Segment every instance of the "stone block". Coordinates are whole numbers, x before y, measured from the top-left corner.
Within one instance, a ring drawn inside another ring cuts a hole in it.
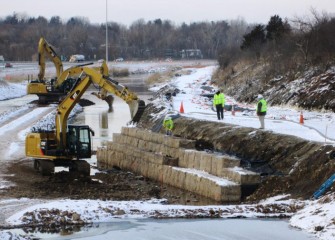
[[[212,169],[212,155],[205,152],[203,150],[200,155],[201,156],[200,163],[200,167],[198,169],[202,170],[209,173],[213,174]]]
[[[157,134],[153,134],[151,137],[151,141],[155,143],[162,143],[162,142],[159,135]]]
[[[197,151],[195,151],[193,164],[193,168],[196,169],[201,170],[202,153],[203,152]]]
[[[198,180],[196,175],[190,174],[186,174],[185,172],[184,188],[184,189],[189,191],[192,192],[196,192],[197,185],[198,187],[199,185]]]
[[[146,131],[142,131],[139,133],[141,134],[136,137],[140,139],[141,139],[147,142],[150,142],[150,134],[151,136],[150,132]]]
[[[169,136],[171,137],[167,137],[166,140],[166,145],[172,148],[179,148],[180,144],[179,145],[180,139],[175,137]]]
[[[185,150],[185,154],[184,157],[187,158],[187,166],[185,167],[189,168],[193,168],[194,167],[194,163],[195,155],[196,151],[194,150]]]
[[[112,144],[114,143],[112,142],[107,142],[107,149],[109,150],[110,149]]]
[[[222,176],[233,181],[243,185],[252,185],[259,184],[261,180],[260,175],[257,173],[238,167],[233,167],[235,168],[228,168],[222,169]]]
[[[133,138],[139,138],[137,137],[141,134],[139,134],[140,129],[139,129],[135,127],[136,128],[130,128],[129,132],[129,136]]]
[[[163,173],[162,166],[163,165],[158,165],[149,163],[149,172],[148,177],[152,179],[156,179],[154,180],[161,182],[162,180]]]
[[[122,127],[121,129],[121,133],[122,135],[126,135],[126,136],[130,134],[128,134],[129,128],[127,127]]]
[[[163,163],[161,164],[165,165],[174,166],[178,166],[178,158],[175,158],[166,156],[162,156],[163,158]]]
[[[162,144],[164,141],[164,140],[167,136],[163,134],[157,133],[155,133],[155,137],[156,143]]]
[[[163,165],[162,166],[162,173],[163,171],[162,178],[162,182],[169,184],[173,186],[176,186],[171,184],[172,168],[171,166]]]
[[[154,147],[154,152],[158,153],[161,152],[161,148],[162,144],[158,144],[153,142],[152,143]]]
[[[187,158],[185,156],[185,149],[178,149],[177,152],[179,161],[178,162],[178,166],[181,167],[186,168],[188,165]]]
[[[113,137],[113,142],[117,142],[121,140],[120,139],[122,135],[118,133],[113,133],[112,139]]]

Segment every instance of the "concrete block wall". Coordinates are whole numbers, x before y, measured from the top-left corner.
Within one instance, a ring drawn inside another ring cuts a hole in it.
[[[137,173],[149,178],[183,189],[190,191],[221,202],[238,202],[241,198],[241,185],[257,185],[260,181],[260,175],[246,170],[240,167],[240,159],[232,156],[195,150],[195,141],[163,135],[163,134],[151,132],[143,129],[123,127],[121,133],[113,135],[113,142],[108,142],[107,147],[98,149],[97,154],[98,167],[104,169],[109,169],[115,166]]]

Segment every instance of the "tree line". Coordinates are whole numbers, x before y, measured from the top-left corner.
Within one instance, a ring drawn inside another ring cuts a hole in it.
[[[278,72],[284,69],[294,68],[301,65],[322,64],[329,67],[333,63],[335,55],[335,18],[325,13],[321,15],[312,10],[310,17],[297,18],[290,21],[284,20],[278,15],[272,16],[266,25],[260,24],[248,24],[242,19],[238,19],[227,21],[183,23],[175,26],[171,21],[158,19],[147,21],[140,19],[132,23],[129,27],[115,22],[108,22],[108,45],[110,60],[121,57],[125,59],[141,60],[148,59],[163,59],[169,57],[177,59],[181,57],[180,52],[186,49],[197,49],[201,50],[203,58],[210,59],[217,59],[221,68],[225,68],[237,61],[248,59],[256,62],[261,60],[265,61],[273,72]],[[37,44],[42,35],[55,49],[59,56],[63,56],[67,58],[73,54],[84,54],[88,60],[96,60],[105,58],[106,42],[106,24],[91,24],[86,17],[73,17],[65,22],[58,16],[53,16],[49,20],[41,16],[35,18],[15,13],[0,19],[0,55],[4,55],[6,60],[17,61],[32,61],[37,60]]]
[[[202,22],[187,24],[184,23],[178,26],[167,20],[156,19],[151,21],[146,21],[140,19],[132,23],[129,27],[115,22],[108,22],[108,43],[110,60],[121,57],[125,59],[136,59],[140,60],[144,59],[163,58],[169,57],[176,58],[180,58],[180,51],[187,49],[200,49],[204,58],[213,59],[217,58],[219,51],[227,46],[238,46],[247,27],[247,23],[241,19],[230,21],[206,22]],[[41,16],[36,18],[24,16],[15,13],[0,20],[0,55],[4,55],[6,59],[14,61],[29,61],[37,59],[37,45],[40,37],[43,36],[55,49],[58,55],[68,57],[73,54],[81,54],[85,55],[87,59],[100,59],[105,58],[106,40],[106,24],[91,24],[87,18],[83,17],[73,17],[65,22],[58,16],[51,17],[49,20]]]
[[[272,16],[266,25],[261,24],[257,24],[250,28],[249,32],[243,35],[242,39],[242,43],[239,50],[227,55],[224,51],[219,55],[219,61],[222,69],[226,68],[230,64],[243,59],[247,59],[258,63],[262,62],[266,65],[268,74],[273,75],[292,72],[292,73],[314,66],[319,66],[326,70],[334,64],[335,56],[335,17],[325,13],[320,14],[311,8],[311,16],[297,17],[289,22],[281,18],[277,15]]]

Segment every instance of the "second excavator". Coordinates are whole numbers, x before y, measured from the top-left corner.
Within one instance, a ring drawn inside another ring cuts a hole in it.
[[[61,60],[52,46],[47,42],[45,38],[41,37],[39,41],[38,48],[38,58],[39,70],[38,79],[32,81],[28,83],[27,88],[27,94],[35,94],[38,96],[38,100],[39,104],[58,103],[65,97],[72,87],[76,80],[77,74],[76,68],[93,64],[94,63],[88,63],[79,65],[66,69],[63,75],[63,65]],[[46,80],[45,78],[46,60],[46,56],[52,61],[56,70],[56,76],[50,79]],[[114,99],[112,95],[107,95],[107,91],[102,89],[101,91],[91,93],[99,98],[107,102],[109,106],[109,110],[111,111],[113,102]],[[92,67],[92,68],[100,71],[105,76],[109,75],[108,71],[108,67],[105,61],[100,67]]]
[[[63,65],[61,60],[56,53],[52,46],[42,37],[41,37],[39,41],[38,48],[38,58],[39,70],[38,79],[32,81],[28,83],[27,88],[27,94],[34,94],[38,95],[40,103],[46,103],[54,101],[59,101],[60,96],[65,95],[63,90],[54,91],[54,84],[57,80],[63,71]],[[56,69],[56,76],[49,80],[45,80],[46,54],[53,63]]]
[[[91,137],[93,132],[89,126],[85,125],[68,125],[68,117],[71,111],[81,98],[91,84],[97,85],[102,89],[124,100],[129,105],[131,118],[131,122],[138,122],[145,108],[145,103],[126,87],[95,69],[87,67],[74,67],[71,74],[78,74],[79,76],[66,97],[58,106],[55,119],[55,128],[51,130],[44,130],[38,129],[28,134],[26,138],[26,156],[34,158],[34,168],[39,171],[44,175],[49,175],[54,172],[54,166],[67,166],[71,172],[78,172],[84,175],[90,175],[90,166],[83,158],[90,158],[92,154]],[[64,71],[60,77],[65,79],[68,72]]]

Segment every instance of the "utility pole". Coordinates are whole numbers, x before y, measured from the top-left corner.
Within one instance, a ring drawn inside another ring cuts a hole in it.
[[[108,65],[108,16],[107,18],[108,9],[107,0],[106,1],[106,62]]]

